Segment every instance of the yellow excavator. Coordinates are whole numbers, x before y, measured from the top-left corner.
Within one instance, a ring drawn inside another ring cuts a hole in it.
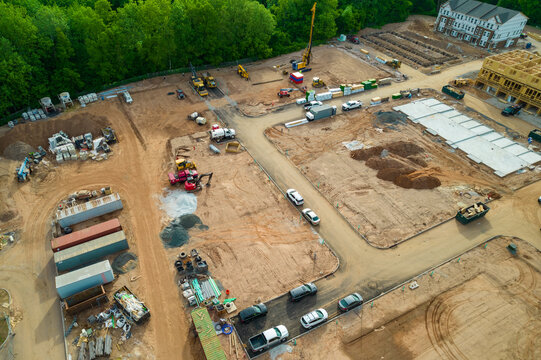
[[[317,2],[315,2],[311,10],[312,14],[311,22],[310,35],[309,42],[307,48],[304,50],[301,61],[297,61],[292,63],[292,69],[298,71],[304,69],[310,63],[312,43],[312,39],[314,23],[316,8]]]
[[[246,78],[244,79],[249,80],[249,74],[242,65],[238,65],[237,69],[237,73],[243,78]]]

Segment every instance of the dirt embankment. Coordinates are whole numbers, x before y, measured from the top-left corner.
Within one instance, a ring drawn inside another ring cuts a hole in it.
[[[4,153],[8,146],[17,142],[23,142],[33,147],[42,146],[47,149],[48,147],[48,138],[55,133],[62,130],[70,136],[75,136],[90,132],[94,135],[98,134],[101,128],[111,125],[109,121],[105,116],[79,112],[67,118],[62,117],[33,122],[17,125],[4,136],[0,138],[0,153]]]
[[[398,141],[381,146],[381,145],[368,148],[355,150],[351,151],[350,156],[354,159],[364,161],[367,166],[373,169],[378,170],[377,177],[383,180],[390,181],[397,185],[404,188],[423,189],[432,189],[441,185],[441,181],[435,176],[439,169],[430,169],[424,159],[425,150],[421,147],[411,142]]]

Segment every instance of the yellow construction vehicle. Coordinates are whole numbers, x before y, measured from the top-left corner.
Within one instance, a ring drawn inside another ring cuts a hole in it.
[[[176,166],[178,171],[180,171],[188,169],[195,169],[197,168],[195,162],[188,160],[184,158],[178,158],[175,160]]]
[[[386,65],[387,65],[396,69],[400,68],[401,66],[401,61],[396,59],[391,59],[393,60],[386,61]]]
[[[243,66],[239,64],[237,68],[237,72],[239,75],[247,80],[249,79],[249,73],[245,70]]]
[[[451,84],[457,87],[461,87],[470,85],[472,81],[471,79],[465,79],[459,78],[452,81]]]
[[[208,92],[205,87],[204,84],[203,80],[197,76],[195,68],[190,62],[190,64],[192,75],[191,80],[191,84],[194,89],[200,96],[205,97],[203,96],[208,96]]]
[[[207,88],[216,88],[217,86],[214,77],[208,72],[207,72],[203,74],[204,78],[204,82]]]
[[[318,77],[314,77],[312,82],[312,86],[315,88],[320,88],[326,86],[325,82],[324,82]]]
[[[312,13],[311,24],[309,42],[307,48],[304,50],[301,61],[297,61],[292,63],[292,69],[295,70],[301,70],[305,68],[310,62],[311,57],[312,39],[314,23],[317,1],[313,6],[311,10]]]

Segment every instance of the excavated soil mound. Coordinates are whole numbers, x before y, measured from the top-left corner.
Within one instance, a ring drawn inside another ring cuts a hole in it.
[[[366,161],[365,164],[372,169],[378,170],[377,177],[382,180],[391,181],[398,186],[405,188],[422,189],[432,189],[441,185],[441,181],[436,177],[420,170],[427,167],[428,165],[424,158],[424,149],[418,145],[410,142],[399,141],[381,146],[377,146],[370,148],[351,151],[350,155],[353,159]]]
[[[380,146],[376,146],[374,147],[363,149],[359,149],[351,151],[350,154],[351,157],[356,160],[363,160],[363,161],[367,160],[372,157],[377,156],[379,156],[384,149],[384,147]]]
[[[406,175],[411,173],[415,171],[414,169],[410,168],[385,168],[387,169],[383,169],[379,170],[376,176],[379,178],[383,180],[390,181],[394,182],[397,177],[401,175]]]
[[[395,125],[401,125],[406,124],[407,120],[407,116],[401,112],[389,111],[385,112],[383,111],[379,111],[375,113],[373,125],[377,127],[384,128],[395,129],[398,127]]]
[[[416,144],[402,141],[388,144],[385,147],[388,151],[399,156],[403,157],[407,157],[412,155],[416,155],[424,152],[424,149]]]
[[[9,145],[4,149],[3,154],[4,157],[11,160],[17,160],[21,161],[25,159],[25,158],[30,152],[34,152],[36,151],[33,147],[26,143],[21,141],[16,141]]]
[[[0,152],[3,152],[9,145],[19,141],[29,144],[36,147],[40,145],[48,150],[48,138],[55,133],[62,130],[70,136],[76,136],[91,132],[95,137],[100,133],[100,129],[110,125],[109,121],[106,117],[93,115],[82,113],[78,113],[70,117],[62,118],[53,118],[45,120],[27,123],[18,125],[6,133],[6,135],[0,138]]]
[[[396,159],[387,157],[386,158],[382,158],[374,156],[368,159],[365,164],[369,167],[373,169],[378,170],[392,168],[404,168],[406,165],[402,162]]]
[[[441,185],[441,181],[437,178],[433,176],[429,175],[425,175],[415,176],[415,173],[410,173],[412,174],[398,176],[393,182],[397,185],[404,188],[423,189],[432,189],[437,187]]]

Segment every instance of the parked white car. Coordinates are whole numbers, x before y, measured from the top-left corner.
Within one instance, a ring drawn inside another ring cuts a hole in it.
[[[325,309],[320,308],[320,309],[315,310],[303,316],[300,320],[301,324],[304,328],[309,329],[320,324],[324,322],[328,319],[328,314]]]
[[[313,100],[313,101],[308,102],[304,104],[304,107],[306,111],[309,111],[312,107],[316,106],[320,106],[324,104],[320,101]]]
[[[317,225],[320,223],[320,219],[314,211],[308,208],[304,209],[302,211],[303,216],[313,225]]]
[[[304,200],[302,196],[294,189],[288,189],[286,192],[288,198],[294,205],[299,206],[304,204]]]
[[[363,103],[359,100],[352,100],[342,104],[342,109],[343,111],[347,111],[352,110],[357,108],[361,108],[362,104]]]

